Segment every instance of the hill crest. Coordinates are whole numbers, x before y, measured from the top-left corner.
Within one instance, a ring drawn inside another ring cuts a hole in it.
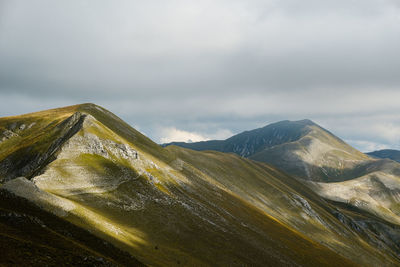
[[[174,146],[163,148],[139,133],[110,112],[89,105],[68,107],[50,112],[24,117],[25,123],[33,121],[37,123],[29,129],[18,130],[22,119],[0,121],[0,127],[7,127],[16,121],[16,135],[0,144],[0,164],[4,162],[26,164],[41,158],[56,143],[57,150],[40,166],[40,170],[25,178],[17,178],[15,172],[3,188],[28,199],[44,209],[52,212],[127,251],[140,261],[149,265],[177,266],[181,265],[261,265],[266,262],[275,265],[355,265],[351,262],[380,265],[385,262],[395,263],[399,260],[393,255],[398,248],[389,244],[396,242],[396,236],[389,236],[396,228],[385,222],[377,221],[367,215],[357,216],[345,209],[339,208],[326,202],[301,183],[269,165],[242,158],[237,155],[217,152],[198,152]],[[382,225],[381,237],[371,234],[371,226],[364,222],[373,220],[373,226]],[[77,124],[75,134],[64,137]],[[357,232],[351,225],[357,225]]]
[[[302,179],[320,181],[336,181],[344,179],[348,172],[347,169],[351,169],[358,162],[369,159],[367,156],[353,148],[327,130],[321,127],[312,121],[307,119],[298,121],[290,121],[286,120],[270,124],[264,127],[253,130],[240,133],[225,140],[216,140],[193,143],[170,143],[172,144],[200,151],[205,150],[215,150],[223,152],[229,152],[258,161],[269,163],[293,175]]]

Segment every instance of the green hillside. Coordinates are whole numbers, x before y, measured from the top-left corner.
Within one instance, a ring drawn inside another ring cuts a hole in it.
[[[122,251],[109,243],[95,236],[89,232],[53,215],[41,209],[32,203],[5,190],[0,189],[0,247],[1,251],[0,266],[116,266],[144,266],[128,253]]]
[[[3,183],[2,189],[29,200],[42,209],[111,243],[144,264],[154,266],[354,266],[395,266],[400,264],[398,243],[400,230],[397,226],[366,213],[361,216],[350,209],[326,201],[292,177],[266,164],[253,161],[235,155],[209,151],[199,152],[174,146],[163,148],[135,130],[108,111],[94,104],[85,104],[13,117],[1,118],[0,123],[4,138],[0,144],[0,179]]]
[[[372,159],[365,155],[350,146],[326,130],[309,120],[303,120],[299,121],[283,121],[271,124],[259,129],[244,132],[222,141],[210,141],[194,143],[171,143],[176,145],[200,151],[205,150],[214,150],[224,152],[232,152],[237,154],[254,160],[271,164],[298,178],[315,181],[341,181],[351,179],[360,175],[363,170],[360,164]]]

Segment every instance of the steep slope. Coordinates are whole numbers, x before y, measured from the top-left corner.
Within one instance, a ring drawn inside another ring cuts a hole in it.
[[[0,266],[116,266],[126,265],[135,266],[144,266],[127,253],[96,237],[92,234],[65,221],[41,209],[24,199],[16,196],[6,191],[0,189],[0,249],[1,253],[0,262]]]
[[[0,119],[0,127],[12,133],[0,145],[0,179],[4,182],[3,189],[30,200],[40,207],[55,214],[65,220],[85,229],[123,249],[145,264],[157,266],[189,265],[256,266],[298,265],[307,266],[349,266],[359,264],[365,266],[394,266],[400,264],[398,244],[400,233],[397,227],[367,214],[362,217],[356,216],[348,210],[326,202],[298,181],[268,165],[241,158],[235,155],[215,152],[198,152],[173,146],[164,149],[136,131],[111,113],[96,105],[86,104],[19,116]]]
[[[249,131],[246,131],[231,137],[225,140],[216,140],[197,142],[192,143],[176,142],[165,144],[163,146],[175,145],[200,151],[207,150],[214,150],[222,152],[230,152],[235,153],[243,157],[249,157],[267,148],[286,143],[296,141],[310,132],[307,126],[312,126],[316,124],[309,120],[303,120],[301,121],[283,121],[271,124],[261,128]]]
[[[400,202],[397,186],[400,182],[400,164],[391,160],[371,158],[353,148],[326,130],[308,120],[293,122],[285,121],[272,124],[262,128],[240,134],[223,141],[212,141],[178,145],[198,150],[214,149],[227,152],[233,152],[257,161],[268,163],[281,169],[299,179],[309,181],[308,185],[317,193],[328,199],[345,203],[373,213],[377,216],[396,224],[400,224],[400,216],[398,209]],[[390,151],[377,154],[382,155],[394,154]],[[210,146],[216,142],[218,146]]]
[[[316,181],[327,181],[327,182],[348,180],[360,175],[364,170],[360,165],[366,161],[370,161],[368,157],[350,146],[324,129],[316,125],[305,126],[309,130],[307,134],[295,141],[286,143],[266,149],[250,156],[251,159],[269,163],[299,178]]]
[[[390,222],[400,225],[400,176],[393,175],[380,171],[376,171],[355,179],[343,182],[333,183],[316,183],[310,182],[309,185],[312,189],[320,195],[328,199],[349,204],[372,213]]]
[[[317,181],[341,181],[350,179],[361,175],[364,171],[363,167],[358,165],[370,159],[365,155],[350,146],[326,130],[309,120],[303,120],[299,121],[283,121],[271,124],[261,128],[241,133],[223,141],[212,141],[193,143],[171,143],[180,146],[197,150],[215,150],[223,152],[233,152],[243,157],[247,157],[254,160],[271,164],[296,177],[303,179]]]
[[[389,159],[399,162],[400,162],[400,152],[399,150],[387,149],[382,149],[384,150],[380,150],[367,153],[366,154],[372,157],[386,159],[384,158]]]

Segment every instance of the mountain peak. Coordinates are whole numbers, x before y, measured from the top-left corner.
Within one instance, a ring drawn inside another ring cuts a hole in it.
[[[304,119],[302,120],[295,121],[295,122],[307,125],[318,125],[311,120],[309,119]]]
[[[68,140],[82,130],[88,130],[97,135],[104,136],[108,133],[112,133],[111,136],[119,136],[125,142],[135,145],[143,151],[156,152],[162,157],[165,153],[162,148],[133,128],[109,111],[97,105],[90,103],[87,103],[78,105],[68,106],[60,108],[41,111],[12,117],[0,118],[0,145],[3,152],[0,156],[0,182],[8,181],[20,176],[29,178],[34,176],[41,172],[54,158]],[[90,127],[95,124],[99,126],[95,127]]]
[[[156,266],[198,265],[245,266],[279,265],[352,266],[352,261],[361,265],[382,266],[387,263],[398,263],[398,259],[390,255],[398,255],[397,239],[399,230],[382,223],[372,225],[373,217],[367,217],[357,225],[350,216],[354,213],[342,213],[338,207],[323,200],[303,184],[271,166],[239,157],[235,155],[215,152],[198,152],[172,146],[164,149],[145,137],[108,111],[94,104],[83,104],[45,111],[12,119],[0,118],[0,128],[7,129],[6,139],[0,142],[0,184],[4,183],[0,192],[0,223],[9,222],[14,226],[24,218],[29,219],[29,226],[35,223],[37,217],[16,216],[11,210],[16,207],[14,203],[2,211],[2,189],[31,201],[39,208],[59,216],[61,220],[75,224],[114,244],[147,265]],[[304,151],[317,158],[330,158],[316,152],[329,152],[329,145],[339,146],[328,133],[304,122],[285,122],[243,133],[224,141],[213,141],[215,146],[244,156],[276,151],[282,155],[275,158],[280,162],[294,158],[297,153]],[[52,230],[46,220],[36,228]],[[386,244],[391,245],[391,250],[380,249]],[[0,234],[4,232],[8,227],[1,227]],[[383,229],[377,236],[375,229]],[[120,264],[131,266],[136,264]]]
[[[176,145],[197,150],[215,150],[223,152],[232,152],[244,157],[271,164],[299,178],[308,180],[325,181],[335,181],[345,179],[350,179],[354,174],[349,175],[347,168],[351,169],[356,162],[368,159],[368,157],[350,146],[334,135],[309,119],[295,121],[285,120],[270,124],[261,128],[243,132],[222,141],[209,141],[198,143],[176,143]]]
[[[310,125],[318,125],[311,120],[309,119],[303,119],[301,120],[284,120],[280,121],[270,124],[266,125],[265,127],[273,125],[286,124],[293,124]]]

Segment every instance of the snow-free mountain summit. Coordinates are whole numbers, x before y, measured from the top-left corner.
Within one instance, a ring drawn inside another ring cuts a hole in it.
[[[368,211],[320,196],[307,185],[288,174],[266,163],[244,158],[237,155],[215,151],[196,151],[176,146],[161,147],[103,108],[93,104],[83,104],[0,119],[0,198],[0,235],[17,240],[22,234],[32,244],[39,241],[27,234],[19,233],[18,218],[28,218],[31,223],[51,232],[56,217],[58,225],[71,225],[69,234],[57,236],[65,238],[80,230],[103,241],[119,253],[109,253],[95,241],[69,239],[92,253],[91,260],[103,264],[166,266],[394,266],[400,265],[400,230],[398,225]],[[47,264],[38,251],[27,255],[8,254],[0,259],[0,264],[9,261],[29,262],[34,259]],[[282,137],[279,145],[300,140],[302,136]],[[303,137],[320,128],[306,121],[307,129]],[[32,213],[17,203],[28,203],[38,212]],[[55,236],[45,235],[43,242],[51,243]],[[83,264],[86,258],[77,256],[75,264]],[[355,153],[361,160],[367,156]],[[2,238],[0,243],[8,241]]]

